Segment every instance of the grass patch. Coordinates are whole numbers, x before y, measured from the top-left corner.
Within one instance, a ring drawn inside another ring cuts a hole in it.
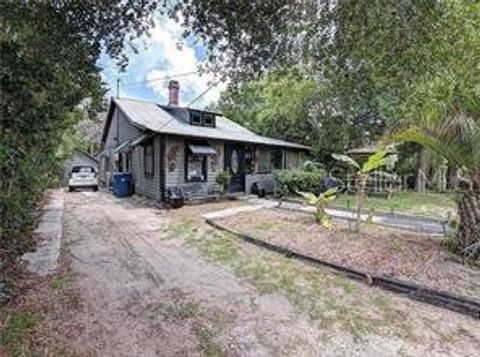
[[[196,326],[195,329],[195,333],[199,340],[202,348],[203,355],[210,357],[224,356],[225,355],[222,350],[220,346],[215,343],[213,336],[214,336],[212,332],[204,326]]]
[[[395,193],[390,200],[382,196],[369,195],[365,207],[365,212],[371,211],[376,212],[381,211],[391,213],[400,213],[425,216],[437,218],[445,219],[448,211],[453,211],[456,207],[455,199],[453,194],[437,193],[420,194],[420,193],[408,191],[400,191]],[[338,196],[335,200],[330,203],[330,206],[335,207],[352,209],[356,207],[356,196],[349,194],[343,194]]]
[[[182,319],[188,319],[193,318],[199,315],[200,314],[200,310],[199,303],[195,301],[188,301],[176,307],[176,312],[178,317]]]
[[[194,221],[186,217],[182,217],[178,222],[175,222],[169,225],[167,231],[167,237],[165,238],[175,238],[185,236],[195,232]]]
[[[350,333],[356,339],[360,339],[372,332],[380,333],[386,329],[390,329],[391,316],[387,314],[381,314],[377,317],[367,312],[371,309],[368,300],[357,294],[355,284],[345,277],[329,273],[325,269],[308,267],[294,260],[250,246],[248,248],[235,237],[231,235],[216,231],[203,232],[197,228],[195,232],[189,231],[185,232],[184,238],[187,243],[195,247],[206,258],[227,267],[237,276],[247,281],[256,287],[260,293],[271,293],[278,292],[285,294],[298,312],[304,312],[325,329],[338,326]],[[397,324],[395,328],[410,330],[408,323],[404,316],[405,326]]]
[[[67,289],[70,287],[70,283],[66,277],[56,277],[52,282],[52,287],[53,289],[62,291]]]
[[[0,343],[5,349],[8,355],[17,356],[25,355],[29,354],[30,349],[26,340],[29,334],[41,319],[39,315],[35,313],[14,311],[7,311],[7,318],[6,327],[0,336]]]

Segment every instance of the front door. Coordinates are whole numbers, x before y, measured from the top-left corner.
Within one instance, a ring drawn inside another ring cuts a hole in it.
[[[245,192],[245,147],[241,145],[235,144],[225,144],[225,170],[229,172],[231,176],[230,181],[228,185],[228,193]]]

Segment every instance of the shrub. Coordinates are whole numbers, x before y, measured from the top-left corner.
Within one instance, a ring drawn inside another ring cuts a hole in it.
[[[297,169],[293,169],[291,170],[280,170],[275,172],[274,174],[277,192],[281,194],[281,195],[294,194],[299,191],[304,192],[308,192],[321,193],[322,179],[326,177],[325,171],[319,169],[308,171]]]
[[[458,238],[458,228],[459,222],[457,217],[449,217],[447,221],[444,226],[444,235],[442,241],[443,246],[453,253],[457,254],[461,253],[460,242]]]
[[[316,210],[314,216],[316,222],[327,228],[331,226],[329,218],[325,211],[327,204],[334,199],[335,199],[337,190],[336,188],[332,188],[323,193],[317,195],[310,192],[298,192],[299,195],[301,195],[307,204],[315,206]]]
[[[231,177],[230,173],[226,171],[222,171],[218,173],[215,178],[216,183],[220,186],[222,190],[222,194],[224,194],[226,190],[226,187]]]

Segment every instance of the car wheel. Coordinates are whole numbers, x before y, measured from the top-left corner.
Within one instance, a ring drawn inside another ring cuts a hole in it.
[[[93,189],[93,191],[98,191],[98,186],[94,186]]]
[[[68,192],[72,192],[74,189],[73,188],[69,186],[68,188]]]

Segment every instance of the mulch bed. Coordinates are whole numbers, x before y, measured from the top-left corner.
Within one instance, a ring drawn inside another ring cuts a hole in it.
[[[423,234],[408,233],[376,226],[366,226],[360,235],[350,231],[348,224],[342,221],[335,221],[332,229],[326,229],[315,223],[311,215],[302,213],[263,209],[258,211],[242,213],[219,220],[223,224],[276,245],[334,263],[356,269],[360,269],[426,286],[435,289],[475,298],[480,297],[480,269],[463,265],[456,256],[445,249],[439,239]]]

